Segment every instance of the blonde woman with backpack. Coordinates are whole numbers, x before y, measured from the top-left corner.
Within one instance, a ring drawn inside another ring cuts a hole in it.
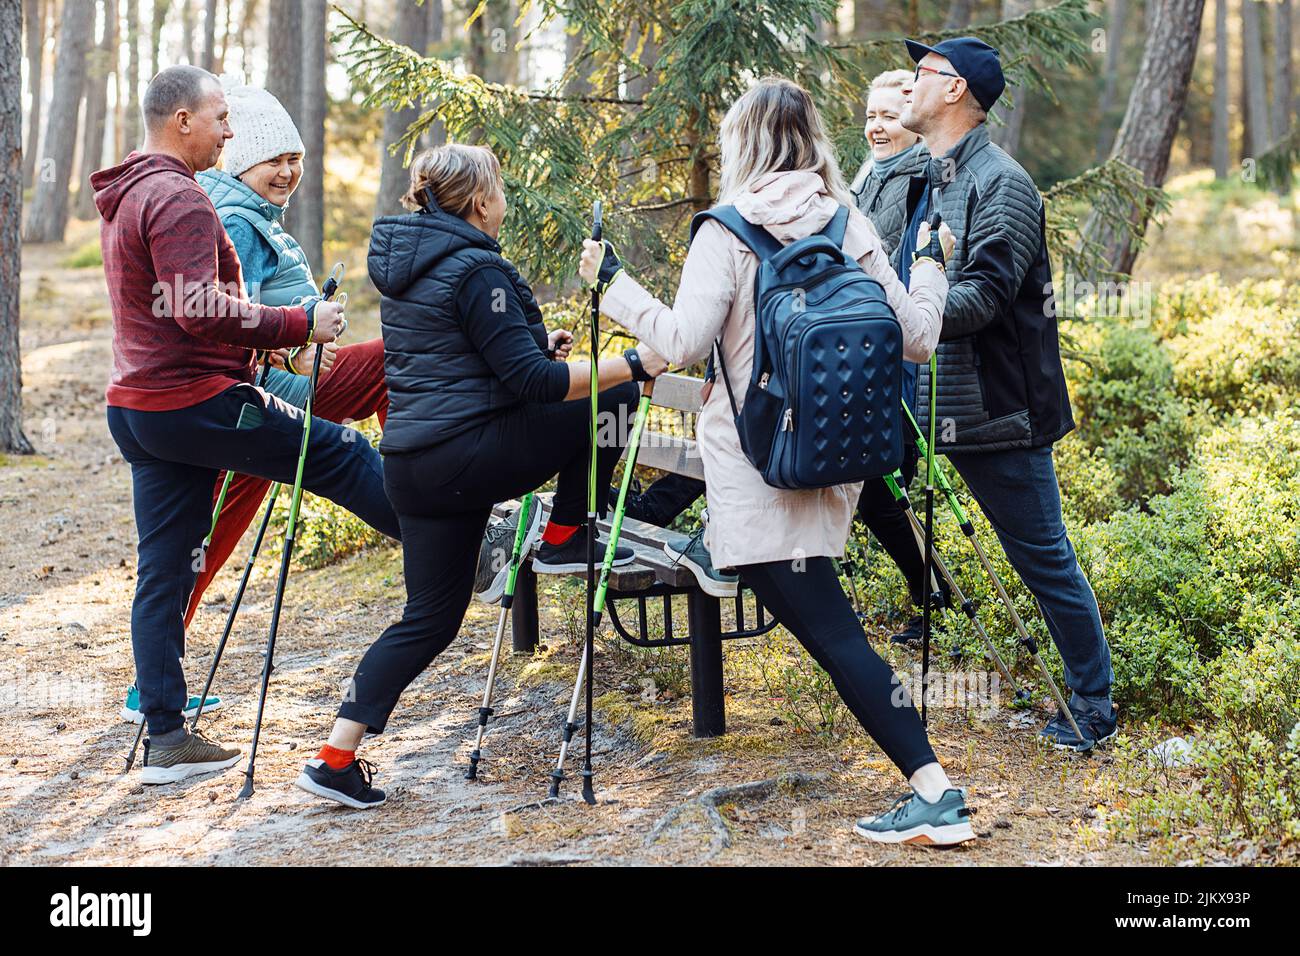
[[[950,845],[973,839],[963,792],[953,786],[937,760],[915,708],[886,663],[872,649],[831,562],[843,555],[861,483],[793,490],[769,486],[742,450],[726,388],[711,388],[696,423],[704,469],[710,518],[705,541],[717,567],[733,569],[829,674],[849,709],[910,782],[912,790],[884,813],[858,821],[856,831],[874,841]],[[748,223],[761,226],[783,246],[819,233],[843,206],[849,209],[842,249],[882,286],[901,326],[904,358],[924,362],[937,344],[947,285],[942,268],[925,256],[913,264],[910,289],[903,288],[873,227],[858,211],[844,182],[825,129],[809,94],[790,80],[767,77],[741,96],[727,113],[720,130],[721,170],[719,205],[732,205]],[[719,340],[722,362],[733,388],[749,380],[753,359],[755,327],[754,283],[758,260],[745,244],[716,221],[704,221],[690,247],[673,307],[661,303],[624,271],[611,245],[586,241],[580,264],[582,278],[602,288],[601,310],[676,366],[702,361]],[[952,235],[942,226],[940,240],[946,254],[952,250]],[[927,248],[930,230],[923,226],[916,247]]]

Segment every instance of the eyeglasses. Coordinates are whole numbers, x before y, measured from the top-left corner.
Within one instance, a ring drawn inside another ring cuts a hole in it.
[[[954,78],[962,78],[959,74],[923,66],[918,64],[914,73],[914,84],[919,81],[920,76],[922,72],[946,76]]]

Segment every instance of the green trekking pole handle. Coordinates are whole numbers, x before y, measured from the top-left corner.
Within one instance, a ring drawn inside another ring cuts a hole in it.
[[[605,608],[609,577],[612,568],[625,514],[626,503],[639,449],[640,440],[647,420],[655,383],[653,379],[644,383],[626,453],[626,460],[610,532],[602,564],[594,605],[594,625],[598,628]]]

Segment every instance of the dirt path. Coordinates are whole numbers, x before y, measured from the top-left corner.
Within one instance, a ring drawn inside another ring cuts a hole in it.
[[[99,269],[64,269],[65,248],[30,248],[25,252],[23,345],[26,422],[41,455],[0,464],[0,707],[7,731],[0,747],[0,864],[468,863],[549,865],[571,863],[1079,864],[1144,862],[1140,850],[1107,841],[1097,829],[1097,808],[1109,782],[1109,758],[1078,759],[1041,752],[1028,726],[999,715],[985,721],[951,709],[932,718],[936,749],[958,783],[971,789],[981,841],[948,853],[868,845],[850,831],[855,817],[884,808],[903,785],[880,751],[862,736],[829,747],[774,722],[771,702],[728,670],[728,735],[708,742],[690,738],[689,701],[678,696],[640,704],[635,670],[612,651],[597,692],[625,702],[597,720],[597,807],[577,803],[577,762],[563,802],[541,805],[578,649],[554,607],[543,609],[544,652],[535,658],[507,660],[482,783],[462,779],[496,611],[474,604],[460,639],[407,693],[388,733],[364,746],[391,798],[384,810],[363,814],[323,804],[294,788],[291,782],[328,727],[340,686],[364,648],[401,609],[400,553],[388,548],[292,577],[253,799],[239,802],[240,771],[147,790],[120,769],[135,730],[116,715],[132,673],[128,623],[135,559],[129,471],[107,434],[101,403],[111,335]],[[216,738],[247,747],[272,587],[265,573],[254,582],[218,684],[230,704],[207,725]],[[707,790],[795,772],[813,781],[750,800],[723,801],[724,833],[693,809],[650,844],[646,838],[664,813]],[[194,681],[206,672],[239,571],[229,565],[215,581],[191,631],[187,672]]]

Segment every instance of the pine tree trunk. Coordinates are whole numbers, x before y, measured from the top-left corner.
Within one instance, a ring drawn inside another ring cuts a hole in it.
[[[203,69],[214,73],[215,65],[217,0],[205,0],[204,11],[204,18],[201,49],[199,57],[199,64]]]
[[[245,0],[244,6],[237,37],[237,44],[241,52],[241,69],[246,75],[249,71],[248,54],[253,28],[257,18],[259,0]]]
[[[428,12],[427,39],[426,50],[444,43],[446,27],[446,11],[444,7],[444,0],[425,0],[424,6]],[[446,125],[439,119],[435,119],[420,137],[418,145],[420,149],[432,148],[446,143]],[[420,104],[421,109],[426,108],[428,104]]]
[[[1227,179],[1229,159],[1229,119],[1228,115],[1229,89],[1229,39],[1227,33],[1227,14],[1228,0],[1215,0],[1215,59],[1213,89],[1213,116],[1212,133],[1213,163],[1216,179]]]
[[[1290,131],[1292,123],[1293,97],[1293,69],[1291,48],[1292,26],[1292,9],[1291,0],[1273,0],[1273,46],[1274,58],[1273,77],[1274,81],[1272,115],[1272,134],[1274,144],[1284,138]]]
[[[0,451],[30,455],[33,449],[22,431],[21,360],[19,339],[22,200],[23,196],[22,91],[21,69],[23,38],[23,6],[21,0],[0,0]]]
[[[417,104],[404,109],[389,108],[385,113],[381,146],[381,175],[375,210],[376,217],[399,214],[402,210],[400,200],[410,184],[405,160],[405,148],[400,149],[395,155],[390,154],[389,147],[401,138],[421,113]],[[392,39],[424,55],[427,49],[430,18],[427,11],[412,0],[398,0],[396,22]]]
[[[35,191],[26,226],[26,239],[35,242],[62,242],[68,216],[68,204],[80,104],[86,79],[88,55],[92,43],[95,17],[94,0],[64,0],[56,58],[53,95],[50,103],[42,157],[36,173]]]
[[[152,7],[152,17],[150,39],[150,80],[161,70],[160,58],[161,54],[161,36],[172,0],[153,0]]]
[[[970,22],[973,11],[973,0],[954,0],[950,7],[942,28],[944,30],[958,30],[966,28]]]
[[[1018,149],[1025,110],[1025,101],[1028,96],[1028,88],[1022,86],[1013,92],[1016,102],[1014,106],[1003,99],[997,107],[998,114],[1003,121],[1003,125],[992,130],[992,139],[1007,152],[1014,156]],[[1000,19],[1004,20],[1023,15],[1034,8],[1033,0],[1002,0],[1001,15]]]
[[[114,60],[117,52],[116,11],[116,0],[101,0],[103,15],[103,28],[98,46],[89,56],[88,79],[86,90],[86,111],[84,120],[80,171],[74,215],[79,220],[91,220],[97,216],[89,183],[89,175],[101,166],[103,156],[107,115],[107,97],[110,74],[116,71]]]
[[[1148,186],[1162,186],[1167,173],[1170,152],[1186,100],[1198,43],[1205,0],[1165,0],[1150,11],[1143,57],[1129,100],[1128,107],[1111,153],[1139,170]],[[1083,228],[1086,239],[1098,243],[1104,251],[1103,256],[1111,271],[1126,275],[1131,273],[1136,254],[1127,237],[1092,217]],[[1143,234],[1150,215],[1150,208],[1134,206],[1129,217],[1139,234]]]
[[[23,13],[25,20],[28,68],[29,92],[31,98],[27,144],[23,159],[23,183],[26,188],[33,185],[40,140],[43,96],[42,88],[47,0],[23,0]]]
[[[302,84],[303,92],[300,128],[305,147],[303,179],[295,200],[298,205],[295,234],[307,256],[313,272],[319,275],[323,272],[325,118],[327,105],[325,85],[326,31],[327,10],[325,0],[302,0]]]
[[[179,0],[181,8],[182,31],[181,40],[182,56],[186,64],[197,65],[197,58],[194,41],[195,26],[194,9],[195,0]]]
[[[592,69],[589,51],[586,50],[579,32],[566,33],[565,46],[566,68],[571,67],[581,58],[582,62],[577,65],[576,72],[566,86],[565,94],[572,97],[589,95],[592,90],[589,79]]]
[[[1110,129],[1110,114],[1114,106],[1116,96],[1119,60],[1123,44],[1128,7],[1128,0],[1111,0],[1110,15],[1106,32],[1107,48],[1104,69],[1104,83],[1098,111],[1098,137],[1096,149],[1096,159],[1099,164],[1107,154],[1112,136]]]
[[[142,144],[142,114],[140,102],[140,69],[139,0],[126,0],[127,37],[128,49],[126,76],[127,80],[123,119],[123,140],[124,154],[136,149]]]
[[[282,104],[300,131],[302,130],[302,69],[301,56],[282,55],[270,57],[266,87]],[[268,44],[271,49],[300,49],[302,33],[302,0],[269,0]],[[282,221],[283,227],[294,236],[299,234],[298,208],[299,202],[296,198],[287,205]]]
[[[1265,85],[1263,48],[1260,31],[1259,6],[1257,0],[1242,0],[1242,46],[1243,68],[1250,119],[1250,157],[1257,157],[1268,150],[1270,138],[1270,126]]]

